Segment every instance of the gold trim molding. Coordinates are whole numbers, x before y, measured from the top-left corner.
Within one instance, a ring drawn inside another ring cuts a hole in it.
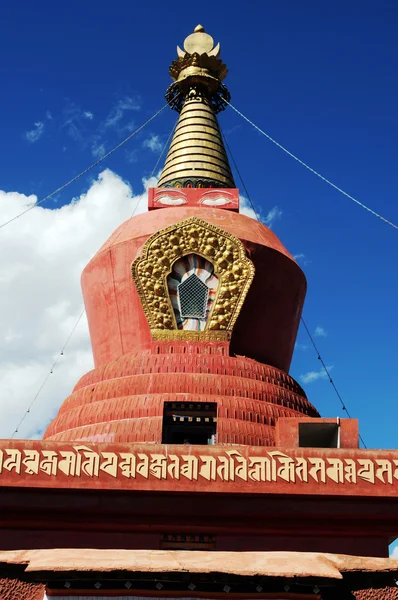
[[[228,232],[197,217],[193,217],[157,232],[148,238],[139,257],[132,264],[132,274],[153,339],[160,340],[223,341],[229,338],[253,279],[255,271],[253,263],[247,258],[244,247],[240,240]],[[206,328],[200,332],[196,331],[178,330],[167,287],[167,279],[176,260],[189,254],[198,254],[213,264],[215,273],[219,279],[217,294],[207,321]]]
[[[179,341],[202,342],[209,342],[228,341],[231,336],[231,332],[227,331],[216,331],[208,330],[198,331],[174,329],[172,330],[151,330],[153,340],[158,341]]]

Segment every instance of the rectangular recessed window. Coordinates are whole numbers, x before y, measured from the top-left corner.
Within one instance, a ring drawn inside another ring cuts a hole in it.
[[[215,536],[199,534],[187,534],[163,534],[160,541],[160,549],[165,550],[215,550],[216,542]]]
[[[164,405],[162,443],[167,444],[210,445],[215,444],[216,438],[217,414],[217,403],[183,402],[166,402]]]
[[[322,448],[337,448],[340,446],[339,441],[339,423],[299,423],[299,447]]]

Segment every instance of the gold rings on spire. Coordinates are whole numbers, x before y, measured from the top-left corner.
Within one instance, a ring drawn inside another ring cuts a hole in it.
[[[216,116],[217,112],[224,109],[226,105],[224,99],[229,100],[229,92],[222,82],[227,73],[226,67],[219,58],[220,44],[214,45],[214,39],[205,32],[202,26],[198,25],[193,33],[187,37],[184,43],[184,51],[177,47],[178,59],[173,62],[170,68],[170,74],[174,81],[167,92],[166,97],[171,107],[181,113],[159,182],[157,187],[170,187],[235,188],[235,185]]]

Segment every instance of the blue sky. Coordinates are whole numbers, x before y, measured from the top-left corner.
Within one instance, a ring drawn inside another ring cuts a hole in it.
[[[397,43],[398,5],[394,1],[276,2],[209,2],[174,4],[162,2],[140,3],[117,0],[107,4],[84,0],[59,3],[40,0],[33,3],[9,3],[3,8],[0,29],[2,108],[0,115],[0,190],[44,197],[122,139],[164,104],[164,92],[170,81],[167,68],[176,55],[175,49],[199,22],[221,43],[222,57],[229,69],[227,80],[233,104],[277,140],[338,185],[397,224],[397,150],[398,122]],[[309,283],[304,316],[352,416],[359,417],[362,436],[369,447],[397,448],[396,424],[397,416],[396,358],[398,287],[396,272],[398,232],[375,218],[317,179],[257,133],[230,109],[220,115],[220,122],[255,205],[263,216],[276,207],[281,216],[273,224],[274,230],[304,269]],[[168,109],[141,134],[90,174],[44,205],[56,209],[86,191],[105,166],[131,184],[134,194],[143,193],[142,178],[149,176],[177,115]],[[319,375],[320,365],[304,331],[300,331],[291,374],[305,386],[308,396],[324,416],[345,416],[329,383]],[[13,225],[15,236],[22,219]]]

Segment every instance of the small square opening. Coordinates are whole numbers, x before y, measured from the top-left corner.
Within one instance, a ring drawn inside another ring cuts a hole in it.
[[[160,550],[215,550],[216,544],[216,539],[214,535],[192,534],[162,534],[160,542]]]
[[[336,423],[299,423],[299,447],[326,448],[339,448],[339,425]]]
[[[217,403],[166,402],[164,406],[162,438],[162,444],[212,445],[215,444],[216,438],[217,412]]]

